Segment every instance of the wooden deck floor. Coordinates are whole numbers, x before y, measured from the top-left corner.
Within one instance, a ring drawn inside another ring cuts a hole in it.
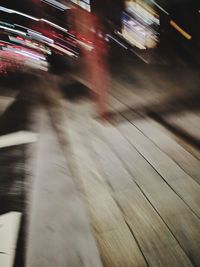
[[[86,206],[88,216],[101,258],[104,267],[181,267],[200,266],[200,163],[195,150],[176,138],[159,124],[150,118],[135,114],[130,108],[135,100],[134,95],[127,90],[118,88],[110,98],[110,105],[109,110],[115,113],[111,122],[102,122],[95,118],[95,105],[87,100],[81,100],[77,102],[70,102],[62,100],[64,116],[59,114],[58,107],[51,108],[50,114],[53,121],[53,125],[57,132],[67,161],[67,172],[71,180],[76,180],[73,184],[74,190],[70,190],[70,198],[76,193],[81,192],[81,199]],[[76,232],[75,226],[80,218],[75,212],[71,203],[61,206],[66,215],[70,210],[74,216],[69,221],[69,226],[64,224],[65,218],[62,211],[57,212],[56,224],[57,228],[61,220],[66,236],[59,236],[58,243],[63,237],[68,246],[79,244],[79,235],[89,237],[89,242],[83,242],[84,246],[77,246],[76,257],[87,254],[87,261],[76,263],[70,253],[67,254],[68,262],[74,263],[68,267],[76,266],[87,267],[88,255],[92,254],[91,258],[98,264],[89,266],[102,266],[97,259],[99,253],[91,252],[92,240],[88,228],[88,233]],[[59,98],[53,90],[48,92],[48,97],[52,96],[52,102]],[[63,176],[62,185],[69,191],[67,187],[69,182]],[[48,197],[56,206],[60,199]],[[56,187],[53,182],[50,189],[58,195]],[[62,204],[69,199],[66,193],[62,198]],[[53,210],[50,201],[46,212]],[[54,156],[50,166],[53,171]],[[140,97],[137,105],[142,105]],[[46,171],[43,171],[41,178],[45,175]],[[44,186],[50,187],[47,181]],[[69,234],[70,240],[65,240]],[[44,209],[41,211],[45,218]],[[46,146],[51,147],[50,142]],[[52,238],[56,238],[53,232]],[[82,209],[81,203],[78,208]],[[47,245],[49,239],[46,237]],[[37,221],[38,216],[34,216]],[[52,155],[54,150],[51,148]]]
[[[71,149],[74,173],[87,207],[90,220],[98,246],[104,267],[140,267],[144,266],[179,267],[200,266],[200,162],[196,157],[182,146],[161,126],[150,118],[138,118],[132,111],[122,116],[118,114],[114,121],[103,123],[95,119],[91,111],[95,107],[84,101],[77,103],[66,103],[66,133]],[[112,97],[112,105],[111,110],[116,110],[124,108],[124,104]]]

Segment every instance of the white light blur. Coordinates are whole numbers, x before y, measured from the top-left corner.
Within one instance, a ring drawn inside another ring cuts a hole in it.
[[[68,33],[68,30],[56,24],[51,22],[51,21],[41,18],[40,20],[52,26],[53,27],[58,29],[66,33]]]
[[[9,28],[4,26],[0,26],[0,29],[3,29],[10,32],[19,34],[25,36],[26,36],[26,33],[25,33],[21,31]]]
[[[12,14],[12,13],[20,15],[31,19],[37,21],[39,21],[39,19],[37,18],[24,13],[16,11],[16,10],[9,9],[2,6],[0,6],[0,11],[6,12]]]
[[[18,50],[14,48],[8,47],[3,47],[3,50],[6,51],[12,52],[18,54],[22,55],[26,57],[31,58],[35,60],[40,60],[38,61],[42,60],[45,60],[45,57],[39,56],[35,54],[33,54],[23,50]]]
[[[23,40],[20,40],[12,36],[9,36],[9,39],[13,42],[24,45],[28,47],[33,48],[42,52],[50,55],[52,54],[50,50],[37,46],[32,43],[28,43]],[[9,44],[11,44],[10,42]]]
[[[28,34],[32,37],[42,42],[50,43],[54,43],[53,39],[47,37],[43,35],[41,34],[43,33],[38,33],[34,31],[30,30],[28,30]]]
[[[0,6],[0,11],[3,11],[4,12],[17,14],[31,19],[37,21],[42,21],[52,26],[53,27],[58,29],[66,33],[68,33],[68,30],[60,26],[59,25],[52,22],[48,20],[41,18],[37,18],[26,14],[21,12],[19,12],[15,10],[9,9],[2,6]]]
[[[69,56],[75,56],[75,54],[57,45],[53,44],[49,44],[51,47],[63,53],[68,55]]]
[[[78,5],[82,8],[88,11],[89,12],[91,12],[90,0],[83,1],[81,0],[71,0],[72,3],[73,1],[73,3]]]
[[[38,55],[34,53],[32,53],[28,51],[24,50],[19,50],[23,53],[25,54],[23,55],[28,55],[29,56],[37,59],[46,60],[46,58],[44,56]]]
[[[118,40],[112,36],[108,34],[107,36],[108,38],[113,40],[121,46],[126,49],[128,49],[128,47],[123,44]]]
[[[154,5],[156,6],[167,15],[169,15],[169,13],[156,2],[157,1],[151,0]]]
[[[38,32],[34,30],[33,30],[30,28],[28,28],[18,24],[13,24],[16,26],[24,29],[28,31],[28,30],[32,30],[30,31],[40,34],[40,32]]]
[[[55,8],[56,8],[62,11],[69,9],[71,8],[69,7],[68,7],[65,5],[57,1],[53,0],[41,0],[41,1],[54,7]]]

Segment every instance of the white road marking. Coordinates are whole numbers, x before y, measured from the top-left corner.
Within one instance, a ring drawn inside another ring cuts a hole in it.
[[[16,247],[19,230],[20,225],[21,213],[17,212],[10,212],[0,216],[0,266],[3,267],[12,267],[14,262],[15,254]]]
[[[36,142],[38,139],[38,134],[32,132],[24,131],[19,131],[17,132],[0,136],[0,148],[8,147],[13,146],[30,143]]]

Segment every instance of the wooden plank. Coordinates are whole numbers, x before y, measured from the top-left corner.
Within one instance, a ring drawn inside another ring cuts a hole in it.
[[[156,90],[155,87],[151,88],[150,87],[146,87],[142,88],[136,85],[126,86],[128,85],[124,84],[114,81],[113,84],[113,88],[111,92],[112,96],[116,98],[117,99],[125,105],[132,109],[137,109],[135,110],[141,111],[145,109],[147,109],[158,106],[159,108],[160,103],[165,102],[169,99],[169,93],[167,90],[165,91]]]
[[[172,82],[168,79],[164,78],[163,73],[158,79],[150,81],[151,77],[150,72],[147,79],[142,73],[142,77],[140,72],[136,71],[136,74],[134,73],[140,81],[142,89],[138,90],[137,89],[134,84],[132,86],[125,84],[123,85],[119,83],[115,82],[114,88],[111,92],[113,96],[126,105],[132,109],[135,108],[138,112],[142,112],[146,110],[154,110],[158,112],[167,112],[167,110],[171,110],[172,103],[172,99],[177,99],[177,105],[179,102],[179,98],[183,99],[185,93],[188,94],[188,89],[186,86],[187,91],[183,92],[183,88]],[[163,118],[170,124],[181,131],[194,138],[198,141],[200,136],[200,132],[198,124],[199,118],[198,112],[191,112],[189,110],[179,113],[166,115],[165,114]],[[200,160],[200,155],[199,151],[181,139],[177,138],[177,141],[196,157]],[[164,87],[167,90],[163,90]],[[183,84],[185,87],[185,82]],[[187,100],[187,95],[185,97]],[[154,82],[154,86],[152,86]],[[162,90],[159,89],[162,88]]]
[[[36,119],[40,121],[40,137],[38,147],[37,163],[35,167],[36,173],[34,173],[33,187],[31,192],[31,196],[29,200],[30,205],[28,237],[26,262],[26,266],[33,267],[53,267],[57,266],[62,267],[66,266],[75,267],[81,267],[85,266],[89,267],[102,267],[102,265],[94,237],[87,217],[85,205],[80,196],[66,162],[55,132],[52,128],[49,117],[43,109],[35,113]]]
[[[160,219],[151,205],[147,202],[142,194],[133,183],[130,175],[124,168],[121,162],[103,141],[96,137],[92,142],[95,150],[99,167],[103,172],[114,191],[114,195],[118,203],[124,211],[126,219],[134,233],[142,249],[144,254],[147,258],[149,264],[156,267],[158,263],[162,266],[177,266],[188,265],[188,260],[171,234],[164,223]],[[165,262],[168,258],[172,262]]]
[[[116,123],[117,123],[124,120],[124,118],[127,118],[127,120],[134,121],[138,120],[139,116],[141,119],[141,115],[138,115],[140,114],[134,112],[130,106],[130,108],[119,100],[115,98],[114,94],[113,94],[110,99],[110,100],[109,104],[113,107],[110,107],[110,110],[114,111],[114,116],[113,117]],[[200,153],[198,149],[188,143],[180,137],[175,134],[160,124],[159,124],[155,121],[151,120],[153,119],[148,118],[148,121],[154,122],[154,125],[158,125],[155,127],[158,128],[162,130],[162,132],[164,132],[169,136],[177,143],[196,158],[199,160],[200,158]]]
[[[131,90],[119,83],[115,82],[113,86],[114,88],[111,92],[111,93],[117,100],[121,102],[125,105],[131,108],[135,107],[140,106],[144,103],[144,98],[137,94],[132,90]],[[128,94],[128,98],[127,96]]]
[[[150,266],[186,266],[191,265],[186,256],[171,233],[152,207],[132,181],[129,173],[124,168],[122,164],[103,142],[99,140],[97,144],[96,141],[93,141],[95,150],[97,154],[97,160],[100,164],[99,168],[101,168],[112,187],[115,193],[113,194],[119,205],[125,213],[126,220],[128,223],[140,245],[143,252]]]
[[[185,254],[172,234],[158,215],[146,199],[143,194],[137,186],[132,180],[129,174],[124,168],[120,161],[116,157],[94,134],[94,130],[90,125],[92,122],[87,111],[87,104],[80,105],[77,109],[79,113],[76,118],[73,115],[73,123],[76,119],[76,127],[71,135],[73,136],[79,133],[79,138],[84,138],[82,147],[76,148],[79,152],[83,150],[83,146],[86,147],[85,154],[82,159],[78,158],[82,167],[84,165],[83,161],[88,158],[87,152],[91,155],[89,167],[96,173],[96,168],[91,161],[95,159],[95,155],[91,153],[92,145],[99,157],[95,161],[96,165],[100,162],[99,171],[103,168],[102,176],[107,178],[108,182],[113,190],[113,195],[119,205],[123,211],[125,218],[134,234],[149,265],[150,266],[192,266],[191,262]],[[101,231],[105,233],[107,238],[107,231],[112,234],[113,228],[122,230],[120,226],[122,222],[117,214],[114,202],[111,206],[111,198],[107,196],[108,200],[105,202],[105,196],[100,195],[97,200],[93,198],[89,204],[90,209],[92,205],[93,225],[94,223],[96,228],[100,226]],[[74,126],[70,122],[70,130]],[[107,261],[105,266],[110,266]],[[97,241],[100,237],[97,234]],[[77,138],[74,143],[78,143]],[[95,219],[94,213],[98,217]],[[109,209],[111,210],[111,214],[109,214]],[[99,227],[95,230],[99,231]],[[120,241],[124,243],[124,239]],[[115,254],[114,250],[111,254]],[[118,232],[117,237],[120,236]]]
[[[110,94],[108,96],[108,111],[115,112],[119,112],[124,110],[127,109],[127,106],[126,106],[120,101],[114,97]]]
[[[127,228],[121,227],[123,228],[112,229],[114,230],[104,232],[98,235],[97,236],[98,243],[100,244],[99,249],[100,247],[100,252],[102,256],[103,262],[104,267],[119,267],[123,266],[130,267],[140,267],[147,266],[144,262],[139,259],[135,252],[135,245],[133,245],[133,238],[130,238],[130,232]]]
[[[86,123],[84,113],[79,117],[74,109],[73,119],[67,118],[67,132],[72,148],[73,158],[75,159],[76,163],[78,179],[82,183],[81,187],[84,193],[91,221],[101,254],[104,266],[114,267],[115,266],[146,266],[146,263],[138,247],[136,242],[124,220],[123,216],[112,196],[108,185],[98,171],[95,163],[90,155],[89,140],[87,135],[90,128]],[[73,111],[73,107],[71,106],[70,115]]]
[[[102,259],[104,266],[114,267],[115,266],[134,266],[147,266],[138,247],[136,242],[129,229],[125,222],[121,212],[115,202],[111,196],[101,196],[101,197],[88,200],[88,207],[89,213],[91,217],[91,221],[99,248]]]
[[[170,158],[157,147],[145,136],[135,127],[130,123],[121,123],[118,127],[123,134],[129,141],[143,156],[156,170],[163,178],[173,189],[191,208],[200,218],[200,185],[197,183],[186,173]]]
[[[164,119],[169,123],[185,132],[192,137],[199,141],[200,141],[200,112],[198,112],[186,110],[186,111],[176,114],[168,115],[164,116]]]
[[[102,171],[104,175],[107,180],[108,183],[114,192],[123,191],[128,189],[134,185],[134,182],[132,178],[127,171],[115,154],[108,146],[99,136],[95,135],[91,138],[92,148],[94,150],[94,154],[93,157],[96,158],[98,168]]]
[[[141,73],[137,71],[137,77],[143,85],[141,90],[145,93],[138,98],[136,94],[138,94],[137,87],[134,91],[135,86],[132,88],[127,87],[127,85],[123,85],[117,82],[114,82],[113,88],[111,92],[113,98],[117,99],[117,101],[124,105],[123,109],[116,109],[114,110],[120,112],[124,109],[125,110],[129,107],[131,109],[136,108],[140,109],[136,111],[142,112],[142,108],[152,108],[154,103],[158,108],[160,104],[162,99],[166,101],[166,103],[170,102],[170,94],[174,96],[174,86],[167,85],[167,87],[165,91],[159,89],[164,87],[163,86],[167,84],[163,84],[161,79],[159,79],[157,90],[155,87],[155,82],[152,88],[152,82],[149,83],[149,79],[143,75],[141,80]],[[186,122],[184,117],[181,123],[181,118],[178,119],[179,115],[165,115],[165,119],[175,126],[180,128],[193,136],[193,135],[198,137],[199,133],[198,127],[198,123],[196,123],[193,131],[190,126],[189,128]],[[179,144],[180,144],[197,158],[200,159],[200,152],[192,146],[181,139],[177,136],[174,135],[174,137]],[[181,96],[183,93],[182,88],[176,88],[176,97]],[[115,101],[110,101],[110,104],[115,108]],[[194,121],[198,121],[197,117]],[[166,82],[169,83],[169,78]],[[159,87],[159,83],[162,83],[162,87],[161,84]],[[191,131],[195,132],[192,134]],[[145,90],[148,89],[148,91]]]
[[[171,158],[187,173],[194,179],[199,183],[200,183],[200,161],[197,159],[180,145],[169,135],[163,129],[159,124],[154,121],[150,119],[145,119],[147,120],[140,120],[133,122],[135,121],[131,122],[145,135],[151,140],[164,152]]]
[[[115,197],[122,209],[125,215],[126,220],[133,232],[140,245],[143,252],[148,262],[149,266],[175,266],[173,267],[182,266],[193,266],[183,250],[181,248],[177,241],[158,215],[152,207],[140,192],[135,187],[115,194]]]
[[[157,172],[152,167],[124,137],[120,133],[118,130],[109,124],[103,125],[93,120],[94,127],[96,130],[96,135],[106,142],[123,163],[134,180],[142,190],[150,202],[163,219],[186,253],[192,262],[197,267],[200,263],[200,257],[199,253],[200,245],[200,220],[192,213],[190,209],[167,184]],[[106,149],[104,153],[98,159],[104,160],[102,166],[108,161],[107,156],[108,153]],[[116,160],[114,165],[119,171],[119,162]],[[104,146],[100,152],[103,153]],[[119,172],[119,180],[120,178],[120,174],[125,175]],[[109,174],[109,170],[105,173]],[[116,170],[114,174],[118,173]]]

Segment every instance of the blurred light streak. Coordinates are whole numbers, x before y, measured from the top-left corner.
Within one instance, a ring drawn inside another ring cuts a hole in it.
[[[68,30],[50,21],[42,18],[40,20],[52,26],[53,27],[58,29],[66,33],[68,33]]]
[[[55,44],[49,44],[49,46],[61,52],[70,56],[77,56],[75,54],[59,46]]]
[[[2,29],[6,31],[13,32],[11,33],[16,33],[21,35],[26,36],[26,33],[23,32],[18,30],[13,29],[3,26],[0,25],[0,29]]]
[[[72,46],[76,47],[77,46],[77,42],[69,38],[62,39],[62,38],[55,36],[57,35],[51,35],[57,39],[55,40],[60,40],[66,43],[71,45]]]
[[[4,12],[17,14],[31,19],[37,21],[41,21],[46,23],[52,26],[53,27],[58,29],[66,33],[68,33],[68,30],[60,26],[59,25],[52,22],[43,18],[37,18],[21,12],[19,12],[15,10],[9,9],[2,6],[0,6],[0,11],[3,11]]]
[[[38,61],[38,59],[45,60],[47,59],[43,56],[33,53],[29,52],[25,50],[22,50],[21,48],[20,52],[24,55],[26,55],[32,57],[33,59],[37,59]]]
[[[191,40],[192,38],[192,36],[181,28],[181,27],[176,24],[178,23],[176,23],[172,20],[170,20],[170,25],[174,28],[182,35],[188,40]]]
[[[60,11],[64,11],[64,10],[49,3],[47,4],[59,10]],[[45,1],[41,0],[42,2],[47,3]]]
[[[14,28],[16,27],[12,24],[8,23],[4,21],[0,21],[0,24],[3,26],[5,26],[9,28]]]
[[[107,36],[110,40],[111,39],[117,43],[121,46],[126,49],[128,49],[128,47],[127,47],[118,40],[112,36],[108,34]]]
[[[0,41],[0,45],[3,46],[4,46],[8,44],[8,45],[12,45],[12,43],[7,41],[1,40]]]
[[[15,13],[13,14],[17,14],[31,19],[37,21],[39,21],[39,19],[37,18],[24,13],[16,11],[16,10],[9,9],[2,6],[0,6],[0,11],[6,12],[11,14]]]
[[[31,42],[29,43],[27,43],[27,41],[22,39],[21,37],[19,40],[19,37],[16,38],[12,36],[9,36],[9,38],[11,41],[16,43],[19,44],[35,49],[47,54],[51,55],[52,54],[51,51],[46,48],[41,47]]]
[[[122,37],[124,39],[131,45],[138,47],[139,49],[154,48],[157,46],[158,40],[158,29],[160,24],[159,17],[160,16],[155,16],[150,12],[142,6],[141,6],[139,2],[132,2],[132,1],[126,3],[126,7],[124,12],[122,12],[122,32],[117,34]]]
[[[75,4],[88,11],[89,12],[91,12],[90,0],[71,0],[71,2]]]
[[[42,42],[50,43],[54,43],[53,39],[49,38],[45,36],[41,33],[38,33],[34,31],[30,30],[28,30],[28,34],[32,37]]]
[[[16,26],[20,28],[22,28],[28,31],[29,30],[33,31],[31,32],[40,33],[30,28],[28,28],[24,26],[18,24],[14,24],[14,26]]]
[[[78,40],[77,39],[77,43],[79,43],[79,45],[80,45],[84,48],[89,51],[92,51],[93,50],[93,46],[89,45],[82,41]]]
[[[23,50],[19,50],[9,47],[3,47],[4,52],[5,51],[8,51],[14,53],[19,54],[25,57],[31,58],[35,60],[41,60],[41,59],[45,60],[45,58],[41,57],[36,55]]]
[[[155,14],[156,14],[154,11],[154,14],[145,8],[144,6],[139,4],[136,2],[127,2],[126,6],[126,10],[135,17],[136,20],[140,21],[144,24],[148,25],[152,25],[154,23],[159,25],[160,22],[157,14],[157,17]]]
[[[47,72],[48,70],[48,65],[47,63],[43,61],[43,62],[40,61],[36,63],[36,61],[32,61],[28,60],[29,61],[25,61],[25,65],[28,67],[39,69]],[[43,64],[46,63],[46,66]]]
[[[169,13],[156,2],[157,1],[151,0],[154,5],[156,6],[167,15],[169,15]]]
[[[143,56],[138,53],[133,49],[131,49],[132,54],[133,53],[145,63],[148,64],[151,62],[149,61],[143,57]]]
[[[62,47],[68,51],[70,51],[75,54],[78,55],[79,53],[68,47],[62,44],[58,43],[55,44],[61,47]]]
[[[60,9],[58,10],[64,11],[68,9],[72,9],[69,7],[68,7],[65,5],[57,1],[53,0],[41,0],[41,1],[54,7],[55,8]]]

